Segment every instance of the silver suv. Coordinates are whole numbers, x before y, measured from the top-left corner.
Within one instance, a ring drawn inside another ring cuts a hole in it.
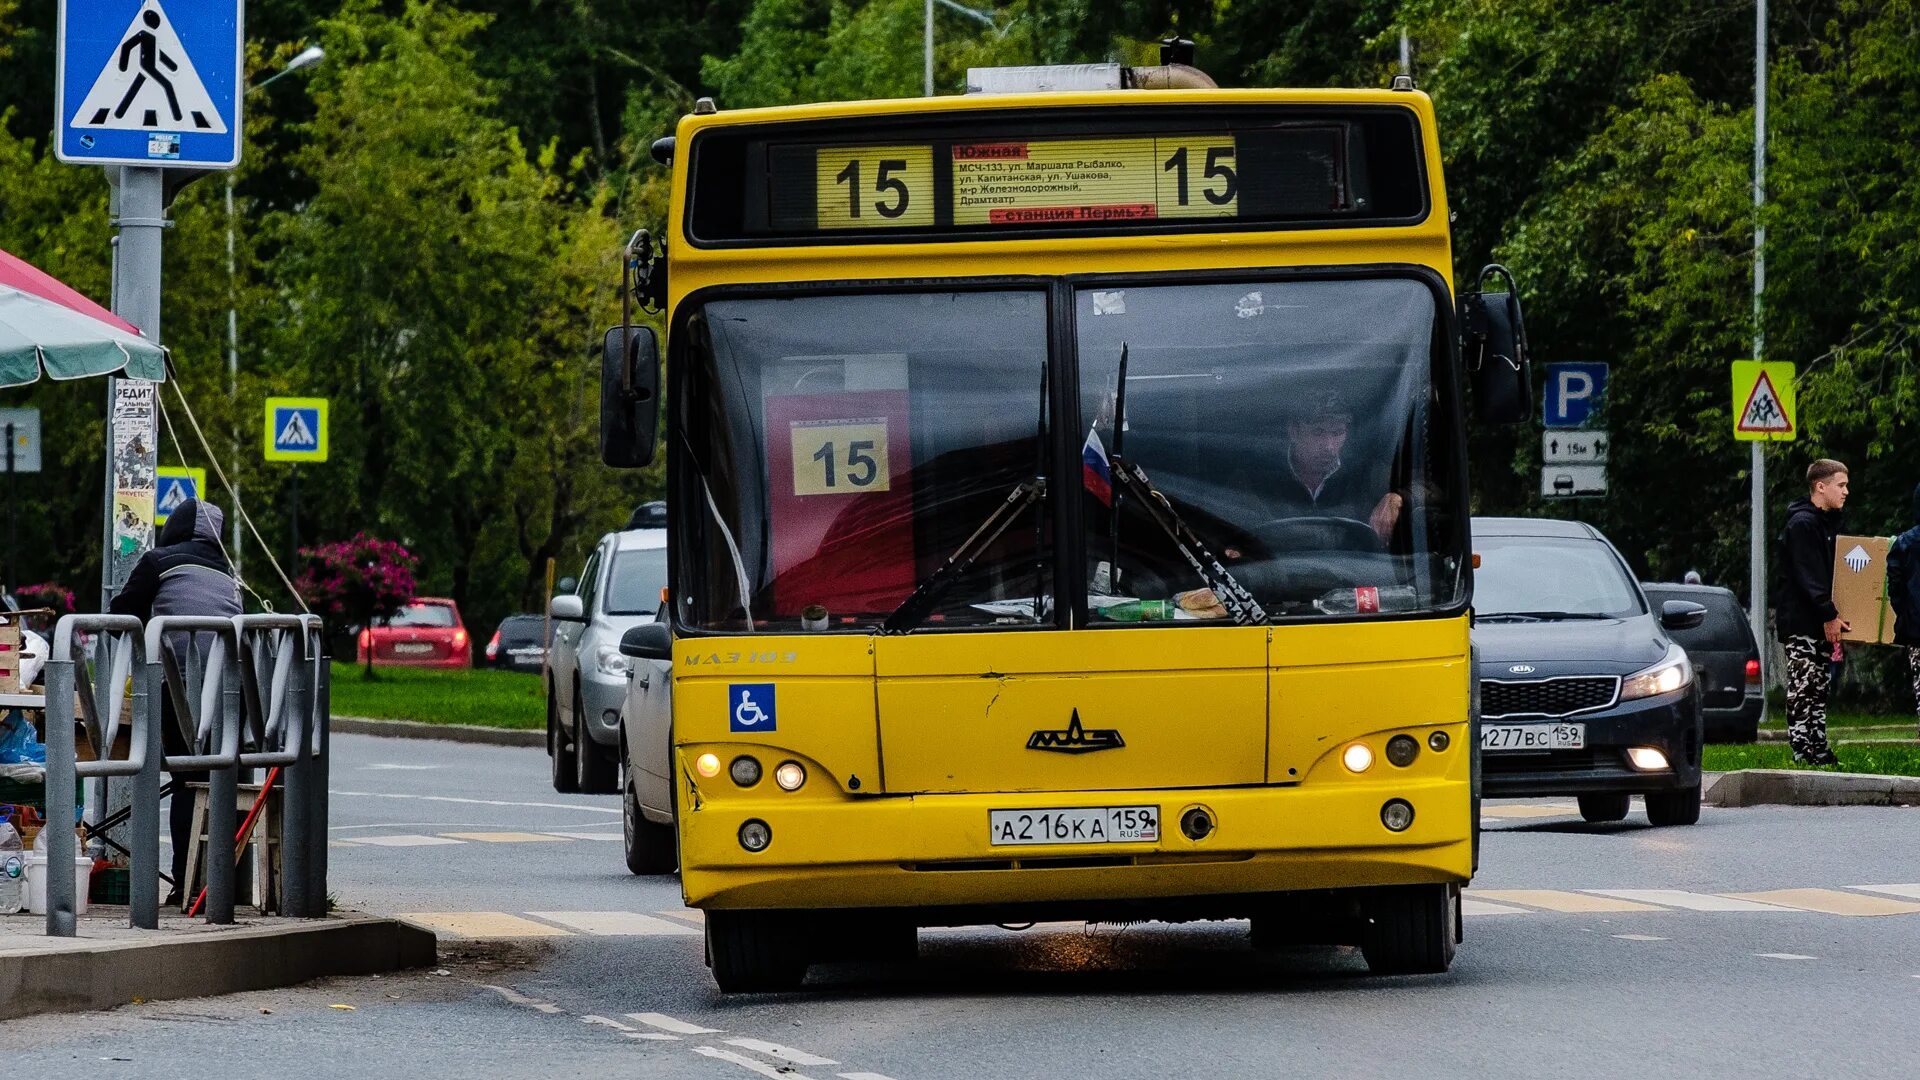
[[[619,744],[622,706],[626,698],[632,661],[618,650],[625,631],[655,619],[667,581],[665,528],[638,528],[607,534],[595,545],[572,593],[555,596],[550,607],[554,628],[547,688],[547,740],[554,790],[564,793],[610,794],[619,791]]]

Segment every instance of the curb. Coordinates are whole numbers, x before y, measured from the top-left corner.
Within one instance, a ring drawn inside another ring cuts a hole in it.
[[[546,747],[546,733],[541,730],[514,729],[336,716],[329,720],[331,732],[385,737],[434,740],[470,744],[522,747]]]
[[[1754,770],[1727,772],[1708,789],[1703,800],[1708,805],[1730,808],[1764,805],[1823,806],[1900,806],[1920,804],[1920,777],[1786,770]]]
[[[208,996],[290,986],[323,977],[373,974],[432,965],[437,954],[434,934],[394,919],[357,914],[289,925],[246,927],[179,935],[157,940],[64,939],[72,944],[48,947],[44,938],[27,948],[0,954],[0,1020],[45,1013],[90,1011],[117,1007],[141,999],[150,1001]]]

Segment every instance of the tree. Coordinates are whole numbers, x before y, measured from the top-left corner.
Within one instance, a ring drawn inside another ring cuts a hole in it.
[[[351,627],[370,628],[380,619],[390,617],[414,599],[416,588],[414,573],[417,561],[403,546],[358,532],[351,540],[302,549],[299,554],[307,561],[293,584],[310,611],[327,619],[337,630]],[[366,649],[364,679],[375,679],[372,647]]]

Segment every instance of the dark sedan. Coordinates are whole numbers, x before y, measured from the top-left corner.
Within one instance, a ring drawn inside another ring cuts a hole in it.
[[[1735,595],[1722,587],[1647,582],[1642,589],[1655,606],[1670,600],[1691,601],[1707,608],[1704,622],[1696,628],[1671,630],[1671,637],[1686,649],[1701,688],[1704,725],[1709,742],[1755,742],[1764,707],[1760,652],[1749,622]]]
[[[1609,822],[1626,817],[1632,795],[1644,795],[1649,821],[1656,826],[1693,824],[1700,813],[1702,714],[1692,664],[1668,631],[1697,626],[1706,612],[1699,604],[1670,600],[1656,615],[1618,552],[1598,531],[1580,522],[1485,518],[1472,522],[1476,560],[1474,641],[1479,663],[1483,793],[1488,797],[1576,796],[1584,819]]]
[[[544,667],[547,650],[544,641],[548,632],[548,621],[544,616],[529,614],[509,615],[501,622],[484,649],[484,666],[538,674]]]

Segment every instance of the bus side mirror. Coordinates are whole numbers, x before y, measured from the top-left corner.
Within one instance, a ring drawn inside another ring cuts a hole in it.
[[[657,438],[659,373],[658,340],[650,326],[616,326],[606,331],[602,346],[602,393],[600,411],[600,449],[603,462],[611,467],[632,468],[645,466],[653,460]]]
[[[1485,423],[1512,424],[1530,421],[1533,410],[1530,358],[1516,285],[1508,269],[1495,263],[1482,270],[1478,286],[1484,287],[1489,276],[1498,275],[1506,280],[1506,292],[1494,293],[1478,291],[1461,294],[1460,301],[1464,359],[1472,388],[1476,415]]]
[[[672,642],[669,628],[663,621],[639,625],[626,631],[619,645],[619,651],[628,657],[668,662],[672,661]]]

